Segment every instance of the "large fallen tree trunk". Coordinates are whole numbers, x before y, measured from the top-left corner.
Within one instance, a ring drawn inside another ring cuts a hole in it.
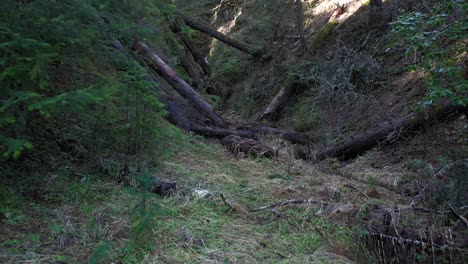
[[[155,92],[156,97],[165,105],[168,113],[167,120],[178,127],[184,130],[189,131],[192,126],[192,121],[187,114],[187,105],[179,100],[176,99],[165,91],[161,86],[161,84],[153,74],[147,73],[146,79],[153,85]],[[133,57],[118,39],[113,42],[115,48],[121,52],[128,57]],[[202,115],[197,112],[190,109],[191,116],[198,116],[194,119],[202,119]],[[143,64],[143,66],[149,68],[145,62],[140,60],[139,62]],[[136,57],[133,58],[138,61]]]
[[[251,155],[255,157],[259,157],[274,158],[276,153],[271,147],[261,142],[259,142],[253,139],[248,139],[244,138],[234,135],[230,135],[223,138],[221,143],[230,151],[236,155],[240,153],[247,155]]]
[[[192,129],[193,132],[207,137],[222,138],[227,136],[232,135],[238,136],[246,138],[251,138],[255,139],[262,135],[275,135],[280,137],[285,140],[289,141],[296,144],[306,144],[309,142],[305,136],[299,133],[295,132],[286,131],[274,128],[249,126],[238,127],[238,129],[214,128],[207,127],[201,126],[193,126]]]
[[[253,47],[243,42],[234,39],[228,36],[221,33],[214,29],[209,25],[196,20],[187,16],[180,14],[180,16],[187,25],[192,28],[200,31],[226,44],[255,57],[260,57],[262,54],[261,50]]]
[[[292,79],[291,77],[288,77],[283,86],[270,103],[264,111],[261,116],[260,119],[275,121],[277,120],[279,116],[279,112],[281,111],[285,104],[294,92],[295,88],[296,88],[296,84]]]
[[[232,135],[238,136],[246,138],[256,138],[256,134],[252,131],[248,130],[240,130],[221,128],[215,128],[202,126],[198,126],[194,125],[191,129],[194,133],[208,137],[221,138],[223,138]]]
[[[192,41],[188,35],[184,32],[183,31],[181,27],[181,23],[177,20],[172,22],[170,26],[173,33],[179,36],[179,37],[181,41],[189,51],[192,55],[195,60],[199,65],[202,69],[204,73],[208,76],[211,74],[211,70],[207,62],[203,56]]]
[[[191,103],[195,109],[206,115],[213,123],[213,125],[220,127],[226,127],[224,120],[214,111],[210,104],[189,85],[185,81],[179,77],[175,71],[168,65],[152,50],[144,43],[140,41],[135,41],[133,45],[133,49],[143,56],[150,66],[176,90],[179,94]]]
[[[171,39],[172,43],[170,44],[173,45],[179,56],[180,61],[183,67],[190,77],[192,81],[190,85],[191,85],[198,90],[204,90],[206,87],[206,82],[207,78],[199,65],[195,60],[193,56],[183,45],[181,48],[179,44],[180,40],[176,35],[176,39]]]
[[[255,125],[243,125],[245,126],[240,126],[236,129],[240,130],[244,130],[251,131],[257,135],[275,135],[280,137],[283,139],[295,144],[306,144],[310,143],[310,141],[307,137],[300,133],[296,132],[283,130],[275,128],[261,126]]]
[[[331,157],[335,157],[341,159],[347,159],[352,158],[376,145],[380,143],[391,142],[398,140],[402,135],[413,132],[424,125],[441,118],[449,114],[457,112],[466,111],[466,107],[459,106],[452,104],[449,100],[445,100],[444,102],[434,109],[424,112],[410,114],[400,118],[391,123],[387,123],[367,131],[363,134],[356,136],[349,140],[330,147],[324,150],[319,152],[315,155],[309,155],[309,158],[320,160]]]

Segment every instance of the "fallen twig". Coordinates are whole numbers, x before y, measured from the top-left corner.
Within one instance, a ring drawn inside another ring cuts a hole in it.
[[[405,243],[417,246],[421,246],[423,248],[432,247],[430,248],[442,250],[447,249],[462,251],[467,251],[466,249],[458,248],[454,248],[447,245],[442,245],[431,243],[427,243],[423,241],[420,240],[410,239],[400,237],[396,237],[379,233],[368,233],[369,236],[376,237],[382,239],[386,239],[390,240],[394,242],[398,242],[401,244]]]
[[[328,205],[331,204],[325,201],[319,201],[311,199],[295,199],[293,200],[289,200],[273,204],[269,205],[262,206],[254,209],[251,209],[250,212],[254,212],[279,207],[296,204],[324,204]]]
[[[463,215],[459,214],[455,208],[449,203],[448,204],[448,205],[452,212],[464,223],[467,228],[468,228],[468,221]]]
[[[285,214],[273,208],[272,211],[272,212],[277,218],[284,219],[288,218],[289,217]]]
[[[342,205],[344,204],[333,203],[321,200],[307,199],[295,199],[291,200],[288,200],[276,203],[270,205],[266,205],[256,208],[249,210],[250,212],[254,212],[286,206],[290,205],[307,204],[317,204],[329,206],[332,205]],[[405,206],[397,205],[398,209],[404,211],[412,211],[420,213],[428,213],[443,214],[448,212],[451,210],[433,210],[426,208],[421,207]],[[366,205],[373,206],[376,208],[383,209],[392,209],[396,206],[387,206],[367,203],[369,204]],[[358,208],[362,206],[353,204],[347,204],[351,207]],[[463,210],[467,208],[467,206],[463,206],[458,209]]]
[[[370,197],[355,185],[348,181],[347,183],[347,187],[348,186],[356,190],[361,194],[368,199],[372,199]]]

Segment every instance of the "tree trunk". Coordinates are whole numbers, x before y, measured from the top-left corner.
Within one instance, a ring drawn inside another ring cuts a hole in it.
[[[208,76],[212,75],[211,74],[211,70],[208,64],[203,56],[199,51],[188,35],[182,31],[182,29],[178,20],[177,20],[171,23],[171,30],[179,37],[181,41],[189,51],[192,55],[195,60],[200,66],[205,74]]]
[[[202,70],[196,62],[191,53],[184,47],[179,47],[179,38],[176,38],[176,40],[171,40],[171,44],[176,50],[180,59],[181,63],[183,67],[190,77],[192,82],[191,85],[199,91],[206,87],[205,82],[206,79]]]
[[[191,130],[197,134],[209,137],[222,138],[232,135],[239,136],[245,138],[250,138],[254,139],[259,137],[261,135],[276,135],[280,137],[285,140],[289,141],[296,144],[306,144],[309,142],[306,137],[299,133],[287,131],[282,130],[273,128],[265,127],[244,126],[236,129],[214,128],[207,127],[201,126],[193,126]]]
[[[317,160],[333,157],[341,159],[347,159],[352,158],[380,143],[391,142],[398,140],[402,134],[408,134],[421,127],[454,112],[459,112],[466,111],[467,107],[456,106],[447,100],[438,107],[429,111],[420,113],[413,113],[400,118],[390,123],[386,123],[370,130],[349,140],[330,147],[324,150],[319,152],[315,155],[309,155],[309,158]]]
[[[194,107],[196,109],[207,116],[211,120],[215,126],[222,127],[226,127],[224,120],[214,111],[210,104],[182,79],[180,78],[174,70],[161,59],[159,55],[152,50],[144,43],[140,41],[134,41],[133,47],[137,52],[141,54],[153,69],[163,78],[183,97],[191,103]]]
[[[272,148],[265,144],[252,139],[248,139],[233,135],[228,136],[223,138],[221,143],[226,147],[227,147],[229,151],[237,155],[242,152],[247,155],[251,155],[255,157],[259,157],[274,158],[275,156],[275,152]]]
[[[246,138],[256,138],[256,134],[252,131],[248,130],[239,130],[223,128],[214,128],[202,126],[198,126],[194,125],[191,129],[194,133],[208,137],[221,138],[223,138],[232,135],[238,136]]]
[[[281,111],[285,104],[293,93],[296,87],[296,85],[294,81],[289,77],[288,77],[283,86],[270,103],[264,111],[261,116],[260,119],[271,120],[269,121],[274,121],[278,120],[279,114],[280,110]]]
[[[304,22],[303,5],[302,0],[296,0],[297,16],[297,21],[300,39],[301,42],[301,46],[304,50],[307,49],[307,46],[304,31]]]
[[[181,14],[181,17],[186,24],[194,29],[198,30],[226,44],[255,57],[259,57],[262,55],[260,50],[256,49],[245,43],[234,39],[221,33],[214,29],[209,25],[191,18]]]
[[[246,130],[254,132],[256,136],[261,135],[275,135],[294,144],[306,144],[310,143],[309,139],[307,137],[300,133],[291,131],[287,131],[275,128],[253,125],[243,125],[245,126],[240,126],[236,129],[241,130]]]
[[[176,126],[180,128],[188,131],[192,126],[192,121],[186,113],[184,113],[188,111],[183,111],[184,107],[177,103],[178,100],[174,98],[165,92],[160,86],[162,85],[153,74],[149,73],[146,79],[154,86],[155,94],[158,98],[165,106],[168,113],[167,120]],[[131,58],[131,55],[119,40],[115,40],[114,43],[114,47],[121,52],[127,56]],[[149,69],[144,61],[141,61],[146,65],[142,65]],[[192,114],[194,114],[192,110]]]

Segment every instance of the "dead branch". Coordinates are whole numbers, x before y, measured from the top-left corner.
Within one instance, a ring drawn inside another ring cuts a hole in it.
[[[449,203],[448,204],[448,205],[450,209],[464,224],[468,229],[468,221],[463,215],[459,214],[455,208]]]
[[[277,207],[281,207],[289,205],[306,204],[323,204],[328,205],[331,203],[324,201],[319,201],[311,199],[295,199],[293,200],[289,200],[273,204],[269,205],[262,206],[254,209],[251,209],[250,212],[255,212],[268,209],[272,209]]]

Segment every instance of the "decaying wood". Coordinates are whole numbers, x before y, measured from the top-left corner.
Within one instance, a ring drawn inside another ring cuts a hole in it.
[[[262,55],[260,50],[254,48],[246,43],[236,40],[230,37],[219,32],[207,24],[196,20],[187,16],[180,14],[180,16],[187,25],[192,28],[200,31],[228,45],[255,57],[258,57]]]
[[[421,247],[426,250],[430,247],[435,248],[440,250],[447,249],[453,249],[461,251],[467,251],[466,249],[454,248],[448,245],[442,245],[430,243],[426,243],[420,240],[403,238],[401,237],[396,237],[383,234],[379,233],[369,233],[366,235],[379,239],[386,239],[392,242],[395,242],[401,245],[407,244],[409,245]]]
[[[234,135],[230,135],[222,139],[222,144],[230,151],[235,154],[242,153],[256,157],[260,157],[273,158],[275,154],[274,150],[266,144],[259,142],[253,139],[244,138]]]
[[[212,121],[215,126],[221,127],[225,127],[226,125],[224,121],[213,109],[210,104],[189,85],[182,79],[181,79],[171,67],[165,63],[157,53],[149,48],[146,44],[140,41],[134,41],[133,47],[139,54],[143,56],[149,65],[163,78],[183,97],[192,104],[194,108],[204,114]]]
[[[274,215],[278,218],[281,219],[285,219],[289,217],[285,214],[273,208],[272,210],[271,210]]]
[[[203,56],[195,45],[187,34],[182,30],[181,23],[179,20],[175,20],[175,21],[171,23],[171,29],[175,34],[179,36],[181,41],[186,47],[207,76],[210,76],[211,72],[211,70],[207,62]]]
[[[230,135],[234,135],[246,138],[256,138],[256,134],[252,131],[246,130],[240,130],[221,128],[217,128],[201,126],[194,125],[191,129],[194,133],[208,137],[221,138],[223,138]]]
[[[236,203],[225,198],[225,196],[221,193],[220,192],[220,196],[224,204],[228,206],[228,208],[234,212],[245,215],[246,214],[248,214],[248,211],[242,206],[237,203]]]
[[[279,91],[267,107],[263,112],[260,118],[261,119],[269,120],[274,121],[278,120],[279,116],[279,112],[281,111],[288,100],[294,92],[296,88],[296,84],[291,77],[288,77],[281,89]]]
[[[466,108],[452,104],[450,101],[446,100],[437,107],[428,111],[420,113],[413,113],[400,118],[391,123],[387,123],[367,131],[363,134],[356,136],[351,139],[327,148],[321,151],[316,154],[312,154],[312,159],[319,160],[333,157],[341,159],[347,159],[352,158],[380,143],[389,142],[393,142],[399,139],[401,135],[410,133],[426,124],[428,124],[443,117],[456,112],[466,111]]]
[[[256,136],[265,135],[275,135],[294,144],[306,144],[310,143],[310,141],[304,134],[292,131],[288,131],[275,128],[267,127],[254,124],[252,125],[245,125],[237,127],[238,130],[246,130],[254,132]]]
[[[282,130],[274,128],[258,126],[241,126],[236,129],[216,128],[201,126],[193,126],[192,129],[193,132],[207,137],[222,138],[231,135],[240,136],[240,137],[256,139],[262,135],[275,135],[280,137],[285,140],[289,141],[296,144],[307,144],[308,140],[305,136],[300,133]]]
[[[466,228],[468,228],[468,220],[462,215],[458,213],[457,209],[456,209],[449,203],[448,205],[450,209],[453,213],[454,214],[463,222]]]
[[[179,56],[180,61],[183,67],[190,77],[192,81],[192,85],[199,90],[206,88],[207,78],[199,65],[195,60],[191,52],[190,52],[185,47],[179,47],[174,39],[173,47],[174,46]],[[179,41],[179,38],[175,38]]]
[[[168,91],[164,89],[165,85],[164,85],[163,81],[159,81],[155,75],[150,71],[149,71],[146,77],[147,80],[152,84],[155,91],[155,95],[166,107],[168,113],[167,118],[168,121],[180,128],[187,131],[192,127],[192,122],[196,121],[201,122],[201,120],[205,119],[199,112],[191,108],[189,109],[188,105],[184,102],[182,98],[179,100]],[[145,61],[133,56],[124,46],[119,40],[114,40],[113,44],[115,48],[121,52],[128,57],[132,57],[141,64],[149,70],[151,69],[148,66]]]
[[[168,182],[155,179],[153,185],[150,189],[151,192],[164,196],[170,196],[176,194],[178,190],[177,183],[175,182]]]
[[[262,206],[254,209],[251,209],[250,212],[255,212],[263,210],[286,206],[290,205],[305,204],[321,204],[328,205],[331,203],[324,201],[320,201],[312,199],[295,199],[293,200],[289,200],[273,204],[269,205]]]
[[[330,202],[321,200],[309,199],[295,199],[283,201],[268,205],[265,205],[248,211],[255,212],[270,209],[292,205],[297,205],[306,204],[311,205],[334,206],[341,206],[346,205],[350,208],[358,209],[362,208],[362,205],[350,204],[343,204]],[[387,212],[390,210],[397,210],[401,212],[406,212],[410,211],[416,213],[439,214],[445,214],[451,210],[445,210],[439,211],[427,208],[417,207],[402,205],[390,206],[367,203],[367,207],[380,212]],[[460,210],[466,209],[466,207],[461,207],[457,209]]]

